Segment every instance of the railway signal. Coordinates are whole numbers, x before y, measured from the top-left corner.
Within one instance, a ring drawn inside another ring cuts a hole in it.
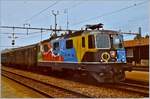
[[[15,45],[15,39],[19,37],[16,37],[14,31],[14,27],[13,30],[12,36],[8,36],[8,38],[12,38],[12,45]]]
[[[15,45],[15,40],[12,40],[12,45]]]

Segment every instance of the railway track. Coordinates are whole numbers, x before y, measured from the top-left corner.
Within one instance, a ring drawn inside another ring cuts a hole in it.
[[[86,95],[70,90],[60,87],[45,83],[42,82],[31,78],[27,77],[17,74],[13,73],[8,71],[2,70],[2,75],[19,83],[26,86],[27,87],[31,88],[31,89],[35,90],[41,94],[42,94],[48,97],[54,97],[52,98],[58,97],[56,98],[61,97],[62,97],[79,98],[77,97],[83,98],[87,98],[91,97]]]
[[[106,84],[108,85],[104,84],[104,86],[111,88],[109,87],[114,88],[121,90],[124,90],[130,92],[138,93],[146,97],[149,97],[149,85],[144,83],[135,83],[134,81],[134,83],[130,81],[131,82],[127,81],[129,82],[124,81],[126,82],[121,82],[116,84],[110,85]]]
[[[2,75],[14,80],[37,91],[38,92],[47,96],[48,97],[55,97],[59,98],[60,97],[71,98],[75,97],[76,98],[81,98],[94,97],[98,98],[101,97],[110,98],[123,97],[127,98],[128,97],[133,98],[138,97],[144,98],[142,97],[147,97],[147,93],[146,95],[142,93],[134,91],[129,91],[131,90],[124,89],[124,87],[118,87],[122,85],[120,84],[99,84],[95,85],[83,83],[67,80],[59,78],[52,77],[44,75],[34,73],[26,71],[16,69],[5,67],[2,66]]]
[[[119,82],[121,83],[118,83],[116,87],[121,89],[133,92],[137,93],[142,94],[147,97],[149,97],[149,86],[142,85],[140,84],[136,84],[128,82],[129,83],[123,82]]]

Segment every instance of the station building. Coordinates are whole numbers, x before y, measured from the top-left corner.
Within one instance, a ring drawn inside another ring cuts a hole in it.
[[[132,63],[133,65],[140,66],[149,66],[149,38],[141,38],[139,39],[124,41],[124,46],[126,50],[127,60],[128,63]]]

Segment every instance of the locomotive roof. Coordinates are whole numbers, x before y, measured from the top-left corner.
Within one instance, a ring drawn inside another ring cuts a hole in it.
[[[80,36],[80,35],[92,32],[99,33],[113,34],[119,34],[118,31],[110,30],[78,30],[80,31],[76,31],[72,33],[70,32],[72,31],[69,31],[70,33],[64,35],[53,37],[50,38],[42,41],[42,42],[46,42],[57,39],[58,38],[62,38],[66,39],[71,37]]]
[[[76,31],[72,33],[68,33],[68,34],[56,37],[56,38],[65,37],[63,38],[68,38],[82,35],[83,34],[90,33],[91,32],[100,33],[113,34],[118,34],[118,31],[110,30],[79,30],[81,31]]]

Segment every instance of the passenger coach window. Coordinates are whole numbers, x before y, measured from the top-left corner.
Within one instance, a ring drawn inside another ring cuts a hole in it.
[[[85,37],[82,37],[82,47],[85,48]]]
[[[73,40],[67,40],[66,43],[66,49],[70,49],[73,48]]]
[[[95,40],[94,35],[89,35],[88,38],[88,47],[91,48],[95,48]]]
[[[48,45],[44,45],[44,52],[47,52],[49,50]]]
[[[56,50],[59,48],[59,42],[55,42],[54,44],[53,42],[53,49]]]

